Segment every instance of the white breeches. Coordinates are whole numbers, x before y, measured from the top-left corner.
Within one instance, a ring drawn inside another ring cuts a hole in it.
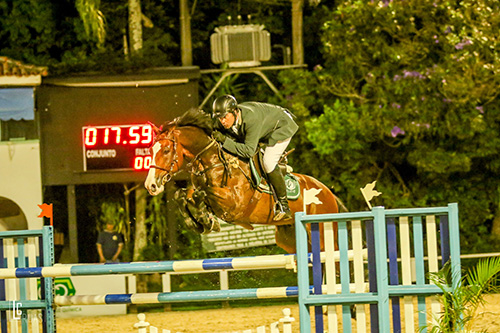
[[[269,173],[273,171],[278,163],[283,153],[287,147],[291,140],[291,137],[285,140],[277,143],[273,146],[268,146],[264,149],[263,160],[263,166],[265,173]]]

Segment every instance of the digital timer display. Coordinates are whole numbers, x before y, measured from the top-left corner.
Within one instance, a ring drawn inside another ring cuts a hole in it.
[[[151,162],[151,157],[149,150],[154,138],[154,134],[151,126],[146,124],[140,124],[138,125],[118,125],[96,126],[88,126],[82,127],[83,153],[84,171],[99,170],[145,170],[149,169]]]

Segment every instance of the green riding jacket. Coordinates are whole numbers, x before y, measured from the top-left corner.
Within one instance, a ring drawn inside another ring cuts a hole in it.
[[[258,144],[262,143],[268,146],[272,146],[277,143],[292,137],[298,129],[298,125],[296,124],[288,110],[282,107],[270,104],[255,102],[245,102],[237,105],[241,112],[241,117],[236,126],[238,130],[237,135],[232,128],[226,130],[217,119],[215,123],[215,128],[225,134],[230,136],[225,141],[223,145],[224,149],[243,158],[251,158],[257,150]]]

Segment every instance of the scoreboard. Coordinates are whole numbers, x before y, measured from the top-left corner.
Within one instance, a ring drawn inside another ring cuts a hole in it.
[[[116,125],[94,126],[82,126],[83,166],[84,171],[95,170],[148,170],[151,163],[151,157],[149,149],[153,141],[153,132],[152,127],[148,124],[137,124],[133,125]]]
[[[198,67],[166,67],[130,75],[55,77],[44,78],[42,84],[37,90],[36,116],[40,122],[40,150],[42,170],[42,185],[47,186],[110,183],[119,183],[144,182],[151,162],[149,150],[154,139],[154,133],[149,122],[158,126],[172,120],[189,109],[198,106],[198,82],[200,74]]]

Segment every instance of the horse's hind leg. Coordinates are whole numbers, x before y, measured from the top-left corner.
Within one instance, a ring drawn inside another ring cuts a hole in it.
[[[275,235],[276,244],[280,247],[284,249],[288,253],[295,253],[296,251],[295,229],[295,225],[277,225]]]

